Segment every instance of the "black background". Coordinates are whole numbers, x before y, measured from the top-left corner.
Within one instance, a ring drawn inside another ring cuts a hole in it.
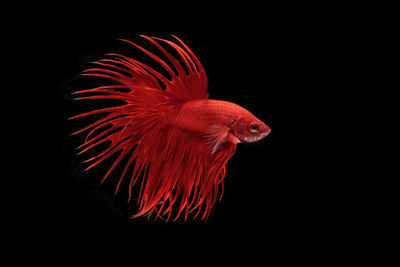
[[[42,54],[44,86],[40,89],[44,96],[43,116],[47,131],[45,144],[41,143],[38,149],[48,148],[45,158],[41,158],[41,175],[29,204],[32,208],[32,231],[55,242],[72,239],[77,243],[91,244],[94,239],[101,244],[110,238],[116,243],[123,241],[132,246],[163,246],[177,243],[190,246],[197,243],[208,244],[202,248],[213,252],[225,246],[248,248],[260,257],[267,252],[277,258],[290,251],[293,257],[302,257],[304,252],[322,254],[329,251],[326,246],[348,246],[356,238],[357,226],[353,220],[357,200],[352,202],[348,192],[353,185],[336,171],[342,163],[338,158],[332,163],[331,142],[325,135],[333,130],[325,126],[327,121],[330,127],[336,123],[330,107],[346,85],[344,81],[349,74],[348,68],[353,59],[348,57],[356,49],[355,40],[359,23],[354,23],[345,10],[339,14],[325,7],[316,11],[310,6],[294,6],[276,7],[271,5],[262,8],[252,7],[237,10],[208,8],[195,15],[191,12],[154,10],[150,9],[122,11],[118,9],[101,14],[92,10],[80,17],[74,12],[63,14],[55,12],[36,28],[40,49],[46,52]],[[67,118],[91,107],[89,103],[74,103],[69,94],[76,87],[84,87],[86,83],[79,80],[78,74],[89,66],[89,62],[102,58],[104,54],[124,49],[118,38],[140,40],[139,34],[169,38],[169,34],[177,35],[190,47],[202,63],[208,75],[210,98],[231,101],[245,107],[271,127],[272,133],[262,141],[252,144],[239,144],[236,153],[228,163],[224,197],[213,208],[207,222],[189,220],[166,223],[145,218],[128,219],[136,210],[135,202],[126,205],[123,195],[112,196],[113,182],[97,185],[103,174],[102,169],[84,172],[85,165],[80,163],[84,158],[76,156],[74,149],[82,139],[69,136],[78,126]]]

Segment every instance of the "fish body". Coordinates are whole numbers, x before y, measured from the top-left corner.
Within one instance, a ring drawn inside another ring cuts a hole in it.
[[[185,103],[173,119],[172,123],[177,126],[185,129],[192,130],[204,133],[206,132],[210,125],[217,124],[228,126],[234,118],[239,116],[242,114],[248,114],[249,112],[243,108],[233,103],[225,101],[214,100],[210,100],[196,100]]]
[[[191,131],[194,131],[206,137],[222,138],[221,142],[230,141],[235,143],[244,142],[254,142],[259,140],[269,134],[270,128],[244,108],[234,103],[226,101],[206,99],[207,100],[195,100],[186,102],[170,120],[170,123],[179,128]],[[250,122],[259,127],[257,134],[250,131],[249,132]],[[238,127],[239,123],[245,124],[243,128]],[[220,131],[214,131],[211,131],[217,127]],[[213,147],[214,153],[217,147]]]
[[[149,66],[132,58],[118,54],[107,54],[112,57],[93,62],[101,67],[86,69],[81,75],[112,79],[116,84],[78,91],[73,94],[86,94],[75,99],[79,100],[114,99],[124,101],[122,105],[90,111],[71,117],[73,119],[98,114],[105,114],[102,118],[78,131],[73,134],[86,132],[85,142],[78,147],[81,154],[104,143],[109,143],[106,149],[85,161],[90,163],[86,170],[98,165],[114,154],[119,154],[101,181],[105,181],[123,159],[127,159],[116,186],[115,193],[119,190],[122,179],[130,179],[128,191],[130,200],[133,186],[140,180],[139,211],[133,218],[146,215],[169,220],[174,212],[176,220],[182,213],[187,218],[189,214],[194,213],[194,219],[202,212],[201,219],[207,219],[218,195],[220,200],[223,193],[223,184],[226,173],[226,164],[235,152],[237,143],[258,141],[270,133],[270,128],[246,109],[232,102],[209,99],[207,91],[207,77],[201,63],[189,48],[178,38],[174,36],[178,43],[154,37],[143,36],[168,58],[169,64],[154,53],[127,40],[121,40],[136,47],[153,59],[167,71],[171,79],[167,78]],[[179,56],[183,65],[173,56],[160,44],[169,45]],[[160,82],[165,88],[160,87]],[[173,207],[179,208],[174,211]]]

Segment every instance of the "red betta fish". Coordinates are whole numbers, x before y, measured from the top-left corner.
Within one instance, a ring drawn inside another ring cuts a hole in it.
[[[255,142],[270,134],[270,128],[247,110],[231,102],[208,99],[207,86],[207,77],[202,65],[190,49],[177,36],[175,42],[154,37],[142,36],[155,46],[168,60],[169,64],[155,54],[128,40],[122,40],[141,50],[164,68],[171,78],[168,78],[149,66],[132,58],[119,54],[107,54],[108,58],[93,63],[99,66],[85,70],[82,75],[106,78],[113,80],[115,84],[75,92],[72,94],[86,94],[74,99],[115,99],[123,101],[122,105],[94,110],[69,118],[73,119],[95,114],[105,114],[102,118],[75,133],[87,132],[84,143],[78,147],[80,154],[105,142],[109,145],[95,156],[85,161],[92,163],[86,170],[95,166],[116,153],[118,155],[105,175],[102,181],[106,179],[119,163],[126,157],[126,161],[115,189],[116,193],[132,164],[128,191],[130,200],[133,187],[141,176],[141,184],[139,196],[139,212],[131,218],[150,214],[168,221],[174,209],[175,220],[183,213],[186,221],[188,214],[193,213],[195,218],[202,212],[201,219],[206,220],[218,197],[218,191],[221,186],[220,200],[223,193],[223,181],[226,174],[226,163],[235,154],[236,145],[241,142]],[[167,51],[167,46],[176,52],[177,58]]]

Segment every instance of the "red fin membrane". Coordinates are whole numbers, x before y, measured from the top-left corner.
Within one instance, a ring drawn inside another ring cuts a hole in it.
[[[219,126],[211,127],[207,137],[212,144],[211,152],[203,137],[176,128],[166,123],[166,114],[171,114],[184,102],[195,99],[207,99],[207,77],[199,61],[191,51],[182,41],[175,37],[182,47],[173,42],[157,38],[144,37],[156,46],[170,61],[176,70],[177,74],[157,55],[129,41],[123,40],[136,47],[155,60],[168,72],[173,80],[169,80],[152,68],[132,58],[118,54],[109,54],[112,58],[93,62],[99,67],[86,70],[82,75],[86,76],[107,78],[115,81],[119,84],[112,86],[104,86],[75,92],[75,94],[85,93],[85,97],[78,97],[77,100],[92,99],[115,99],[125,101],[124,105],[91,111],[72,117],[71,119],[104,113],[104,117],[75,133],[89,131],[84,142],[79,148],[81,154],[106,142],[110,143],[104,150],[86,161],[90,163],[88,170],[116,153],[119,155],[103,178],[103,182],[121,161],[130,155],[118,181],[115,192],[119,191],[122,179],[130,176],[128,192],[131,200],[132,187],[137,183],[139,177],[143,176],[139,198],[139,211],[134,217],[155,214],[156,218],[170,219],[175,205],[177,209],[176,219],[184,212],[186,220],[188,214],[197,210],[195,217],[203,211],[202,219],[206,219],[217,198],[219,187],[223,185],[226,164],[235,151],[236,143],[229,142],[222,146],[228,135],[226,129]],[[171,46],[177,52],[189,73],[185,72],[179,62],[167,52],[161,43]],[[166,91],[162,90],[157,79],[165,85]],[[93,132],[101,132],[93,137]],[[129,174],[128,169],[133,169]],[[128,167],[133,164],[133,168]]]
[[[177,204],[179,209],[175,219],[185,210],[185,219],[191,211],[197,208],[200,210],[204,203],[204,209],[202,219],[207,218],[210,210],[217,198],[219,188],[225,176],[225,165],[236,149],[232,146],[226,147],[224,151],[211,155],[209,149],[200,136],[194,138],[191,133],[167,125],[165,128],[144,137],[144,143],[148,143],[153,142],[152,149],[138,147],[135,152],[140,154],[147,159],[151,159],[149,172],[147,174],[147,181],[142,191],[140,206],[140,212],[135,217],[148,214],[149,216],[154,212],[159,216],[166,215],[166,220],[170,219],[172,212],[172,205]],[[154,137],[158,137],[155,142]]]
[[[206,133],[206,143],[210,145],[212,155],[213,154],[215,154],[219,147],[225,143],[230,132],[230,128],[227,127],[222,125],[216,124],[212,125],[211,125]]]

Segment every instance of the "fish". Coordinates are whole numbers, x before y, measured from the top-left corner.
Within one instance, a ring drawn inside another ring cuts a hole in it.
[[[119,192],[123,179],[130,179],[127,188],[129,202],[132,198],[133,187],[140,182],[137,213],[129,217],[147,216],[167,221],[176,220],[182,216],[186,222],[189,217],[206,221],[215,202],[222,199],[226,174],[226,164],[235,153],[237,144],[260,141],[271,132],[271,128],[246,109],[232,102],[209,99],[207,75],[200,61],[183,41],[173,34],[171,40],[140,35],[147,42],[152,44],[152,51],[126,39],[119,40],[138,49],[149,57],[165,70],[165,74],[140,61],[122,54],[110,53],[100,60],[92,62],[95,66],[84,70],[80,75],[111,80],[113,84],[71,92],[75,100],[98,100],[103,99],[120,100],[122,104],[104,108],[99,108],[70,117],[69,120],[102,114],[101,118],[77,131],[72,135],[85,133],[85,141],[77,147],[78,155],[105,144],[106,148],[84,161],[88,166],[85,171],[94,167],[112,156],[117,155],[100,182],[103,183],[125,158],[124,166],[115,187],[115,193]]]

